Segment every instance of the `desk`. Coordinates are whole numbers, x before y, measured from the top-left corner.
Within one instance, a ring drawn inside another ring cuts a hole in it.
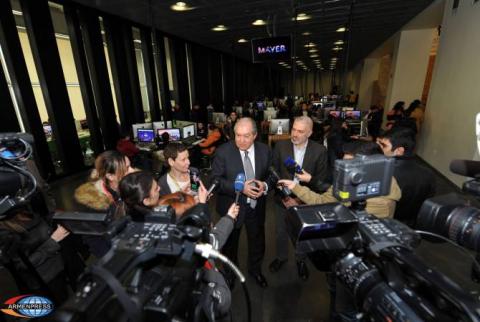
[[[272,147],[272,143],[275,142],[279,141],[286,140],[290,139],[290,134],[286,133],[287,134],[280,134],[282,135],[276,134],[269,134],[268,137],[268,143],[269,147]]]

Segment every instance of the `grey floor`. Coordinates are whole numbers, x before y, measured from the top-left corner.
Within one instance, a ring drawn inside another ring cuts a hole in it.
[[[268,197],[266,227],[266,251],[263,270],[269,284],[268,288],[262,289],[253,282],[247,280],[247,284],[250,294],[252,305],[253,321],[303,322],[328,321],[329,313],[329,297],[326,286],[325,273],[316,271],[309,262],[310,278],[305,283],[298,278],[295,261],[291,260],[277,274],[271,274],[268,270],[268,265],[274,257],[275,251],[275,215],[272,195]],[[424,241],[417,250],[417,254],[433,268],[438,270],[448,276],[465,289],[474,292],[480,291],[480,286],[470,281],[470,274],[471,260],[451,246],[444,244],[433,244]],[[88,177],[86,172],[72,177],[63,179],[51,184],[59,209],[74,210],[76,206],[72,196],[75,188]],[[233,321],[246,321],[246,308],[242,290],[238,283],[233,291],[233,302],[232,307]],[[458,191],[452,184],[441,176],[437,175],[437,195]],[[246,272],[247,249],[245,232],[243,231],[240,242],[239,257],[241,271]]]

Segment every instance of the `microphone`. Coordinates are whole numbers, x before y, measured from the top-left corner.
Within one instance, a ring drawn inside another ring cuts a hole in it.
[[[235,204],[239,205],[239,198],[244,188],[245,182],[245,174],[243,173],[238,173],[235,179],[234,186],[234,187],[236,195],[235,200]]]
[[[269,170],[275,182],[277,182],[281,179],[280,177],[273,166],[271,166],[270,165]],[[281,186],[280,190],[285,197],[286,197],[292,194],[291,190],[288,188],[284,186]]]
[[[480,177],[480,161],[466,160],[452,160],[450,164],[450,171],[454,173],[462,176],[471,177]]]
[[[214,178],[212,181],[212,182],[207,192],[207,196],[211,194],[219,185],[220,182],[219,181],[217,178]]]
[[[287,157],[287,159],[285,159],[284,164],[289,171],[300,174],[303,174],[303,170],[301,166],[291,157]]]
[[[189,172],[190,176],[191,190],[194,192],[198,192],[198,190],[200,186],[200,172],[197,168],[193,167],[190,167]]]

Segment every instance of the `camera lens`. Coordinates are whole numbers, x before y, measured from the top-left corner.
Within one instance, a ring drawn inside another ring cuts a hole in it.
[[[480,210],[472,207],[458,207],[451,212],[449,220],[448,237],[460,245],[476,251],[480,251]]]

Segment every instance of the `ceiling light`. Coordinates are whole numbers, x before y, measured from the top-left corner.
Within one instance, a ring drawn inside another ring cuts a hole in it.
[[[343,49],[344,48],[340,47],[336,46],[338,47],[333,47],[332,50],[337,51],[339,51]]]
[[[318,54],[311,54],[310,56],[311,58],[315,58],[318,57]]]
[[[318,52],[318,50],[314,48],[310,49],[309,48],[308,52],[313,53]]]
[[[303,36],[307,36],[311,35],[311,32],[310,32],[306,31],[308,32],[303,32],[302,34]]]
[[[237,41],[239,43],[244,43],[248,42],[246,39],[242,38]]]
[[[307,20],[311,18],[311,16],[310,16],[305,13],[298,13],[296,17],[292,18],[293,21],[297,20],[298,21],[302,21]]]
[[[315,47],[317,45],[314,43],[310,42],[306,44],[305,43],[304,47],[309,48]]]
[[[345,27],[341,27],[336,30],[338,32],[345,32],[346,30],[346,28]]]
[[[266,25],[266,22],[265,21],[261,19],[258,19],[256,20],[251,24],[257,26],[261,26]]]
[[[195,8],[188,5],[184,2],[177,2],[169,7],[175,11],[188,11],[193,9]]]
[[[334,43],[336,45],[343,45],[344,43],[344,41],[343,40],[339,40]]]
[[[16,10],[12,10],[12,12],[13,14],[18,16],[22,16],[24,14],[20,11]]]
[[[226,26],[222,25],[218,25],[215,27],[211,29],[214,31],[225,31],[229,29]]]

